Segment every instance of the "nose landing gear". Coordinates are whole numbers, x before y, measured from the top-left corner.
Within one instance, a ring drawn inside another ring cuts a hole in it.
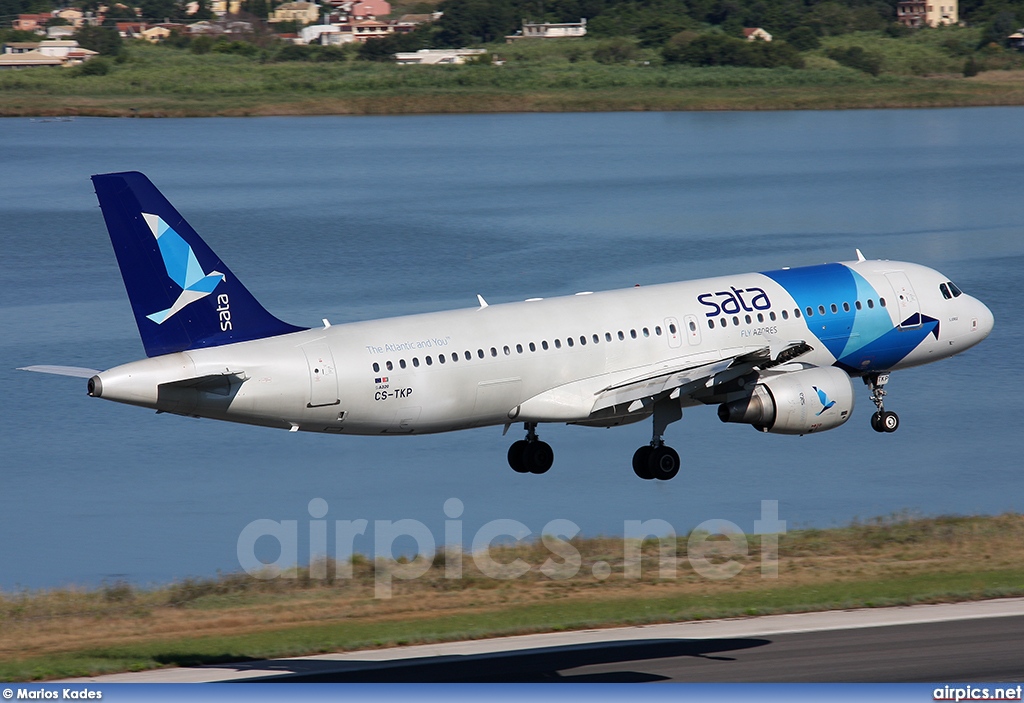
[[[525,423],[524,427],[527,432],[526,438],[515,442],[510,446],[507,457],[510,468],[519,473],[525,473],[542,474],[548,471],[552,466],[554,457],[553,450],[549,444],[539,440],[536,430],[536,423]]]
[[[897,430],[900,423],[898,415],[894,412],[884,410],[884,398],[886,394],[884,387],[889,379],[889,374],[869,374],[863,377],[871,392],[871,400],[876,406],[877,410],[871,417],[871,427],[878,433],[891,433]]]

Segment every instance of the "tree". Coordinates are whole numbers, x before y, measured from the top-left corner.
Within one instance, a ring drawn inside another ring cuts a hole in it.
[[[1009,39],[1009,35],[1015,32],[1018,26],[1015,14],[1011,11],[1005,10],[995,15],[992,19],[985,27],[979,44],[979,48],[994,43],[1004,47],[1008,46]]]
[[[818,37],[810,27],[804,26],[799,26],[790,31],[785,37],[787,42],[799,51],[807,51],[815,49],[820,46],[820,41]]]
[[[123,46],[123,41],[115,27],[99,26],[100,27],[82,26],[73,36],[81,47],[94,51],[106,56],[116,56],[121,53]]]

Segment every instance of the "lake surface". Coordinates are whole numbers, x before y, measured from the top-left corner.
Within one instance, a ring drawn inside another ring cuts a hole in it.
[[[906,510],[927,515],[1024,511],[1024,433],[1020,422],[1021,292],[1024,288],[1024,108],[944,110],[753,113],[664,113],[158,120],[0,121],[0,381],[4,390],[0,411],[0,590],[128,580],[143,585],[240,569],[235,546],[244,527],[256,519],[298,520],[301,560],[308,558],[309,501],[326,500],[327,520],[368,519],[371,525],[355,548],[372,554],[374,520],[418,519],[443,539],[446,499],[459,498],[467,544],[480,525],[498,518],[519,520],[536,534],[555,518],[575,521],[586,535],[622,535],[624,520],[664,519],[682,534],[708,519],[727,519],[751,533],[763,500],[776,500],[787,525],[826,527]],[[987,342],[950,361],[893,374],[886,406],[902,416],[899,433],[882,436],[869,429],[870,401],[859,384],[855,417],[836,431],[801,438],[760,434],[745,426],[720,424],[713,407],[692,410],[666,434],[683,459],[683,470],[673,482],[640,482],[629,469],[632,452],[650,439],[650,422],[609,430],[543,425],[539,432],[556,450],[555,466],[546,476],[517,476],[506,465],[507,438],[498,427],[426,437],[378,438],[318,436],[176,417],[87,398],[84,380],[14,371],[31,363],[107,368],[144,355],[88,176],[116,170],[141,170],[152,179],[268,309],[286,321],[309,326],[476,305],[477,293],[492,303],[854,258],[855,246],[870,258],[906,259],[935,267],[992,308],[997,326]]]

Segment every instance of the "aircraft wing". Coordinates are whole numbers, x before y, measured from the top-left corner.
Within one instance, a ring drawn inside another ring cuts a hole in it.
[[[781,343],[773,342],[763,347],[714,360],[700,359],[686,361],[678,365],[659,368],[597,391],[593,413],[611,407],[629,403],[631,412],[665,394],[686,394],[705,387],[711,387],[738,378],[756,368],[763,370],[786,363],[812,350],[811,346],[803,340]]]
[[[90,378],[100,373],[100,370],[88,368],[67,366],[45,365],[32,365],[34,366],[20,367],[16,370],[21,370],[58,375],[85,378]]]

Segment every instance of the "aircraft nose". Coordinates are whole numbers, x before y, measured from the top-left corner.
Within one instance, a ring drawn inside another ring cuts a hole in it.
[[[977,320],[977,333],[980,333],[982,339],[988,336],[991,332],[994,326],[994,316],[990,309],[982,302],[975,300],[977,308],[975,312],[975,316]]]

